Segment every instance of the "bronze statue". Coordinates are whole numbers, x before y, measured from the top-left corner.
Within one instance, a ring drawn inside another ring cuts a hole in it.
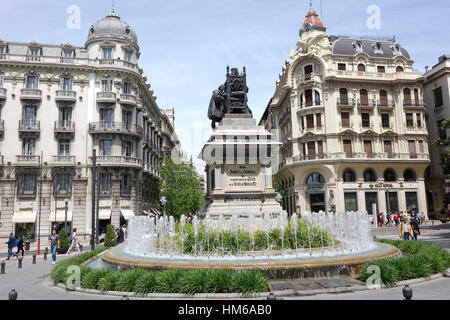
[[[212,122],[212,127],[214,130],[216,126],[216,122],[220,122],[226,113],[235,114],[248,114],[252,115],[252,112],[248,106],[247,101],[248,103],[247,95],[249,91],[246,82],[246,67],[242,68],[244,73],[240,74],[237,68],[232,68],[230,74],[230,68],[227,66],[226,82],[213,92],[208,111],[208,117]]]

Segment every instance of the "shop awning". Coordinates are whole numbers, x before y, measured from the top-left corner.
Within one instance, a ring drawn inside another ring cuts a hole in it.
[[[111,219],[111,215],[112,211],[111,209],[99,209],[99,220],[109,220]]]
[[[126,221],[131,220],[129,219],[135,216],[135,215],[133,211],[128,209],[122,209],[121,212],[122,215]]]
[[[58,210],[55,216],[55,212],[50,212],[50,222],[62,222],[66,221],[65,212],[66,211],[62,211]],[[67,213],[67,221],[72,221],[73,214],[71,210],[68,210]]]
[[[22,211],[20,212],[16,212],[14,213],[12,222],[15,223],[34,223],[36,222],[37,212],[35,211]]]
[[[153,208],[150,208],[150,209],[152,213],[152,215],[157,216],[157,215],[161,215],[161,213],[157,210]]]

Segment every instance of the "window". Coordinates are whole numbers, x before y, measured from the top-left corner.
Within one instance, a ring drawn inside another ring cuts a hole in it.
[[[121,190],[121,194],[126,195],[130,195],[131,193],[130,175],[126,174],[122,176],[120,190]]]
[[[385,66],[377,66],[377,72],[380,73],[385,73]]]
[[[343,148],[347,158],[351,158],[353,157],[352,148],[352,141],[350,140],[343,140]]]
[[[419,152],[420,154],[424,154],[424,147],[423,140],[418,140],[419,148]]]
[[[316,151],[315,146],[315,142],[308,142],[307,147],[308,145],[308,159],[311,160],[315,159]]]
[[[113,83],[112,79],[103,79],[102,81],[101,79],[101,84],[102,92],[112,92],[113,84]]]
[[[388,190],[387,191],[385,194],[386,198],[387,208],[388,212],[392,213],[397,211],[398,213],[398,196],[397,192],[392,192]]]
[[[419,113],[416,114],[417,123],[417,127],[420,128],[422,127],[422,115]]]
[[[388,154],[388,158],[393,157],[392,152],[393,152],[392,149],[392,141],[386,140],[384,142],[384,152]]]
[[[61,107],[60,109],[59,118],[61,123],[64,127],[68,127],[71,120],[72,107]]]
[[[419,97],[419,93],[418,89],[414,89],[414,93],[415,105],[418,106],[419,106],[421,102],[420,101]]]
[[[350,193],[346,192],[344,195],[345,201],[345,210],[348,212],[354,212],[358,211],[357,193],[355,192]]]
[[[34,155],[35,151],[35,147],[36,139],[32,138],[27,138],[23,140],[23,155]]]
[[[350,113],[347,112],[343,112],[342,111],[341,116],[342,127],[350,127]]]
[[[123,82],[123,93],[126,94],[131,94],[131,86],[129,82]]]
[[[321,114],[319,113],[317,114],[316,115],[316,122],[317,128],[321,129],[320,128],[322,127],[321,122]]]
[[[356,176],[354,172],[355,171],[349,170],[351,169],[346,169],[343,174],[343,178],[344,182],[348,183],[352,182],[356,182]]]
[[[23,234],[24,238],[24,242],[35,242],[36,240],[36,223],[15,223],[15,237],[20,239]]]
[[[443,100],[442,87],[440,87],[434,90],[433,91],[435,106],[436,108],[439,107],[443,105]]]
[[[307,67],[306,65],[304,69],[305,75],[305,80],[310,80],[311,78],[311,74],[313,71],[313,66],[311,65],[307,65]]]
[[[390,123],[389,114],[382,114],[381,116],[382,124],[382,128],[390,128]]]
[[[131,62],[133,53],[131,51],[127,50],[125,50],[124,53],[124,60],[128,62]]]
[[[72,90],[72,79],[68,77],[64,77],[63,79],[62,77],[62,90]]]
[[[320,105],[320,93],[317,91],[315,91],[315,105]]]
[[[23,119],[24,121],[26,126],[34,126],[36,122],[36,107],[30,106],[25,106],[24,109],[24,115],[23,113],[24,119]]]
[[[73,54],[73,51],[71,50],[65,50],[64,53],[64,57],[67,58],[72,58]]]
[[[364,64],[359,64],[358,67],[357,66],[359,72],[365,72],[366,70],[366,68]]]
[[[18,194],[21,195],[35,195],[36,193],[36,174],[34,173],[23,173],[25,174],[20,174],[18,177]]]
[[[100,140],[100,144],[101,156],[110,156],[112,153],[112,140]]]
[[[343,71],[347,70],[346,69],[346,64],[344,63],[338,63],[338,70]]]
[[[348,105],[348,93],[347,89],[343,88],[341,88],[340,91],[340,104],[343,105]]]
[[[103,59],[112,59],[112,48],[102,48]]]
[[[392,169],[387,169],[384,174],[384,178],[385,182],[393,182],[397,181],[397,176],[394,170]]]
[[[125,140],[123,141],[122,142],[122,155],[126,157],[131,157],[133,153],[133,143],[130,141]]]
[[[377,192],[367,192],[365,193],[366,211],[367,211],[369,215],[373,215],[373,204],[377,204],[378,200],[378,197]]]
[[[41,50],[37,49],[30,49],[30,55],[34,56],[38,56],[39,55],[39,51]]]
[[[370,114],[368,113],[363,113],[361,114],[362,126],[364,128],[369,128],[370,126]]]
[[[411,96],[411,92],[410,89],[406,88],[403,91],[404,106],[411,106],[412,104]]]
[[[324,158],[323,151],[323,141],[319,141],[317,142],[318,148],[318,153],[319,159],[323,159]]]
[[[411,113],[407,113],[406,116],[406,126],[409,127],[414,127],[413,114]]]
[[[127,129],[128,128],[132,125],[132,111],[128,111],[124,110],[122,112],[122,119],[123,123]]]
[[[60,139],[58,143],[58,155],[61,156],[69,156],[70,154],[70,140],[68,139]]]
[[[314,129],[314,115],[307,115],[306,117],[307,129]]]
[[[312,173],[307,179],[306,183],[307,185],[312,184],[325,184],[325,180],[323,176],[318,173]]]
[[[312,96],[312,90],[310,89],[308,90],[306,90],[305,93],[306,107],[312,106],[313,105]]]
[[[358,42],[355,43],[354,46],[357,52],[358,50],[358,52],[362,51],[362,43],[358,41]]]
[[[368,106],[369,104],[368,97],[368,93],[366,89],[361,89],[360,92],[360,104],[364,106]]]
[[[418,201],[417,192],[406,192],[405,194],[406,198],[406,202],[407,212],[410,213],[411,213],[413,209],[416,213],[419,212],[418,207]]]
[[[447,138],[447,130],[443,129],[442,126],[444,120],[441,120],[437,122],[437,125],[438,135],[441,140],[446,140]]]
[[[112,124],[113,120],[113,110],[109,108],[107,109],[105,108],[100,110],[100,114],[101,122],[103,122],[105,124]]]
[[[405,182],[413,182],[417,181],[415,172],[411,169],[406,169],[404,173],[404,178]]]
[[[72,191],[72,175],[68,173],[63,173],[59,174],[56,174],[54,178],[53,185],[54,194],[57,195],[70,195]]]
[[[402,66],[397,66],[396,68],[396,72],[403,72],[404,70]]]
[[[380,105],[383,106],[388,106],[388,100],[387,91],[383,90],[381,90],[380,93]]]
[[[416,141],[414,140],[408,140],[408,146],[411,160],[412,159],[417,159],[418,155],[417,157],[416,145]]]
[[[375,174],[374,170],[370,169],[366,169],[364,172],[364,181],[367,182],[376,182],[377,180],[376,174]]]
[[[369,158],[374,158],[374,155],[372,149],[372,141],[370,140],[365,140],[363,141],[364,147],[364,151],[366,154],[368,159]]]
[[[38,77],[36,76],[27,76],[26,83],[26,88],[30,89],[34,89],[38,88]]]
[[[111,174],[102,173],[101,175],[100,173],[100,192],[103,194],[112,192],[111,191]]]

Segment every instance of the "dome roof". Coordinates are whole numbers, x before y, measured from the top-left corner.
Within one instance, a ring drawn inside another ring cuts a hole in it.
[[[92,25],[89,31],[88,39],[98,36],[107,35],[111,35],[122,36],[130,38],[130,40],[136,44],[138,42],[136,33],[126,22],[121,20],[119,16],[113,11],[109,14],[103,19]]]
[[[324,25],[322,21],[319,17],[316,11],[312,8],[310,8],[302,25],[304,26],[308,23],[312,26],[320,27],[324,27]]]

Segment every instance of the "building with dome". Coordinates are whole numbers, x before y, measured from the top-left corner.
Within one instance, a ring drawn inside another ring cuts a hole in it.
[[[427,128],[426,124],[427,112],[423,102],[423,86],[425,79],[420,73],[413,71],[413,62],[407,50],[393,39],[328,35],[324,23],[313,8],[308,11],[300,31],[300,39],[288,58],[276,84],[276,89],[259,123],[278,134],[281,143],[279,169],[276,175],[284,196],[283,206],[289,213],[307,211],[367,211],[372,214],[373,203],[379,212],[417,211],[427,213],[424,173],[430,163]]]
[[[23,235],[35,245],[39,231],[44,244],[53,226],[63,226],[66,220],[69,227],[78,229],[78,234],[88,242],[92,228],[92,179],[93,149],[97,151],[97,162],[100,167],[98,205],[99,209],[100,231],[109,224],[118,226],[134,215],[157,213],[159,206],[159,167],[162,154],[164,132],[161,127],[162,114],[150,85],[139,64],[140,50],[136,32],[113,11],[89,28],[88,38],[83,48],[69,44],[49,45],[36,42],[24,43],[0,41],[0,204],[1,216],[0,241],[2,247],[11,231],[17,236]],[[168,148],[175,144],[165,143],[164,147]],[[172,126],[169,137],[174,136]]]

